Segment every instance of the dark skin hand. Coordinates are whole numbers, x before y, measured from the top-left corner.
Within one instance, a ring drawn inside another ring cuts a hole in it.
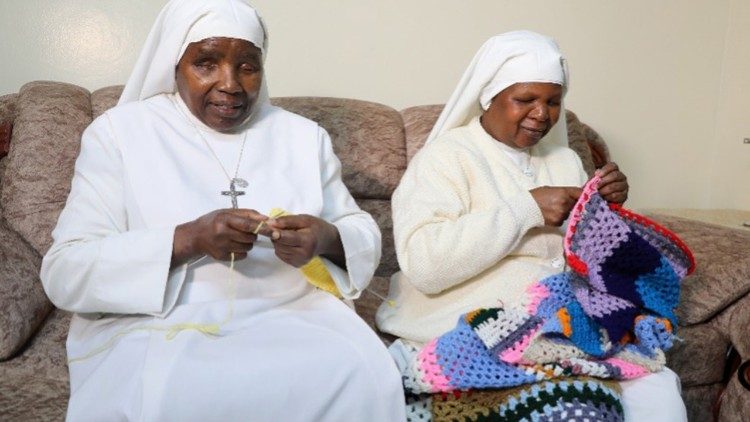
[[[600,176],[599,192],[602,197],[609,202],[621,204],[627,200],[628,196],[629,187],[626,176],[620,171],[616,163],[612,162],[609,162],[595,172]]]
[[[544,186],[530,190],[531,195],[537,203],[543,215],[545,225],[550,226],[561,226],[568,216],[582,192],[581,188],[569,186],[559,187]]]
[[[298,268],[306,264],[315,256],[324,257],[345,270],[346,266],[344,251],[339,232],[336,226],[316,217],[302,214],[302,215],[285,216],[268,220],[268,226],[277,257],[288,264]]]
[[[223,209],[206,214],[193,221],[179,225],[175,230],[171,266],[173,268],[201,256],[206,255],[218,260],[227,261],[231,259],[233,253],[236,260],[244,259],[252,248],[258,236],[254,233],[260,223],[268,219],[268,217],[250,209]],[[263,234],[270,235],[270,231],[266,230]]]
[[[567,219],[569,214],[582,192],[582,188],[572,187],[551,187],[545,186],[533,189],[530,192],[542,211],[546,225],[559,226]],[[626,176],[622,173],[614,162],[610,162],[595,172],[601,178],[598,190],[601,196],[609,202],[622,204],[627,200],[629,187]]]

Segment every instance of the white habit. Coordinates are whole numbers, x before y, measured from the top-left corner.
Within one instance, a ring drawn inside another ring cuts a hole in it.
[[[231,204],[229,198],[219,193],[228,189],[228,179],[197,133],[200,129],[224,166],[234,171],[243,134],[222,134],[208,129],[170,94],[164,94],[118,106],[96,119],[85,132],[68,202],[53,233],[54,244],[43,261],[42,278],[47,293],[58,307],[75,312],[67,341],[71,390],[68,418],[73,421],[389,421],[404,420],[403,394],[398,371],[380,340],[349,306],[308,284],[300,271],[278,259],[268,238],[260,237],[246,259],[236,262],[232,279],[228,263],[206,258],[169,270],[175,226]],[[359,209],[341,180],[340,167],[327,133],[314,122],[264,103],[253,118],[238,175],[250,182],[238,205],[266,214],[276,206],[292,213],[316,215],[336,225],[342,237],[348,272],[328,262],[341,293],[352,299],[367,285],[380,258],[380,234],[373,218]],[[193,324],[220,324],[220,334],[214,337],[190,328]]]

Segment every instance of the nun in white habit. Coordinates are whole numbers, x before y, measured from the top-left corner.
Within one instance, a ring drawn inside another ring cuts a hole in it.
[[[58,307],[74,312],[67,343],[71,392],[67,418],[72,421],[282,421],[395,421],[404,419],[403,393],[398,372],[382,343],[352,309],[332,295],[312,287],[297,267],[319,255],[343,298],[356,298],[369,282],[380,258],[380,233],[372,217],[359,209],[341,180],[341,170],[327,133],[318,124],[270,105],[262,66],[267,53],[267,33],[257,12],[243,0],[171,0],[160,13],[117,107],[97,118],[84,133],[69,198],[53,233],[54,243],[44,259],[41,275],[46,292]],[[267,218],[272,208],[283,208],[293,216]]]
[[[520,302],[527,287],[533,282],[561,271],[564,264],[562,226],[581,192],[580,188],[588,178],[576,153],[569,149],[564,114],[563,99],[568,87],[567,63],[554,40],[531,31],[515,31],[491,37],[475,56],[443,110],[423,147],[410,163],[392,199],[395,246],[401,271],[392,277],[388,300],[378,309],[377,322],[380,329],[401,337],[390,349],[403,370],[412,349],[452,329],[459,316],[474,309],[502,305],[511,307]],[[625,417],[633,421],[682,421],[687,417],[679,392],[679,380],[673,372],[667,369],[647,377],[622,383]],[[626,178],[614,163],[608,163],[599,171],[602,181],[598,190],[607,201],[621,203],[627,199],[628,186]]]

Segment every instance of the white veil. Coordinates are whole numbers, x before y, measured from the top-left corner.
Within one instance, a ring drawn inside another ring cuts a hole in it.
[[[474,57],[463,75],[428,137],[427,142],[432,141],[448,130],[468,124],[471,119],[482,114],[486,110],[494,96],[509,86],[521,82],[550,82],[562,85],[565,93],[568,86],[568,73],[567,64],[559,48],[553,39],[530,31],[514,31],[494,36],[485,42]],[[542,141],[567,146],[567,129],[563,113],[557,123]]]
[[[175,68],[188,44],[212,37],[222,37],[244,39],[261,49],[263,62],[267,55],[268,41],[266,27],[257,11],[246,0],[172,0],[167,3],[158,16],[153,26],[120,98],[118,104],[144,100],[158,94],[176,92],[175,75]],[[268,94],[265,72],[262,85],[255,107],[259,107],[268,102]]]

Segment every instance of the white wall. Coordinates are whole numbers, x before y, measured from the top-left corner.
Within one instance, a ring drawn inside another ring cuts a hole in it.
[[[572,85],[566,104],[601,133],[631,180],[631,207],[750,208],[750,145],[741,144],[742,137],[750,137],[750,46],[750,6],[743,0],[688,1],[680,0],[566,0],[254,0],[270,26],[271,43],[267,68],[272,96],[318,95],[360,98],[399,107],[445,102],[478,46],[491,35],[513,29],[533,29],[557,38],[571,63]],[[151,24],[165,0],[0,0],[0,55],[3,59],[0,94],[14,92],[25,82],[38,79],[62,80],[92,89],[124,82]]]
[[[720,93],[716,115],[716,132],[714,138],[712,171],[711,175],[710,202],[730,208],[750,210],[750,144],[741,143],[742,138],[750,138],[750,3],[746,0],[731,0],[730,19],[727,31],[723,62]]]

